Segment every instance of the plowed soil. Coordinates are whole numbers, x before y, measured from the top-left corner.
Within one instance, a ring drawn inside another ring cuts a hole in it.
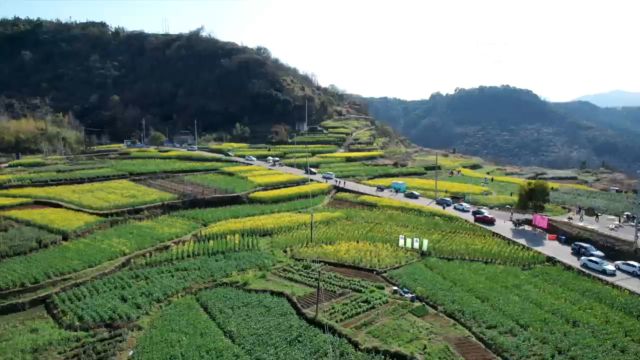
[[[374,282],[385,283],[387,282],[384,279],[377,275],[373,273],[365,271],[347,268],[331,266],[326,266],[323,270],[334,272],[347,277],[358,278]]]
[[[316,291],[308,294],[300,297],[296,298],[297,301],[304,310],[314,307],[316,304],[317,299],[316,295]],[[340,294],[325,290],[321,288],[320,295],[320,300],[319,304],[321,304],[332,301],[341,297],[346,294]]]
[[[464,359],[469,360],[493,360],[497,359],[497,357],[476,340],[461,336],[450,336],[443,339],[452,346]]]

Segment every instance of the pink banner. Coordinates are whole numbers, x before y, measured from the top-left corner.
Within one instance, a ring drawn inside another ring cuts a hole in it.
[[[535,214],[534,213],[532,220],[532,225],[544,230],[548,229],[548,217],[543,215]]]

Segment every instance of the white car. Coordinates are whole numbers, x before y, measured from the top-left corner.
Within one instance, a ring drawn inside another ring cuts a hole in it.
[[[609,275],[616,275],[616,268],[610,263],[605,260],[601,259],[597,257],[580,257],[580,266],[587,268]]]
[[[634,275],[640,277],[640,263],[633,261],[617,261],[613,263],[616,269],[617,269]]]
[[[257,159],[253,156],[247,155],[246,157],[245,155],[245,160],[248,161],[256,161]]]
[[[331,180],[335,178],[335,174],[332,172],[325,172],[327,173],[323,173],[322,176],[323,179]]]
[[[464,212],[469,212],[471,211],[471,207],[469,204],[463,203],[457,203],[453,205],[453,208],[456,210]]]
[[[189,151],[196,151],[199,149],[195,146],[188,146],[187,149]]]

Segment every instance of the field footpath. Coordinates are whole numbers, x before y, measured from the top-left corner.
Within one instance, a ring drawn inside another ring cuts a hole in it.
[[[495,225],[491,226],[475,225],[484,227],[495,234],[531,248],[554,260],[585,274],[599,279],[609,284],[615,285],[640,295],[640,279],[619,271],[616,276],[607,276],[584,269],[579,265],[579,259],[571,254],[570,247],[560,244],[556,241],[547,241],[545,233],[521,229],[515,229],[509,220],[499,217]],[[414,199],[409,199],[389,191],[379,192],[373,187],[350,181],[340,179],[341,183],[329,182],[337,188],[372,196],[394,199],[408,203],[422,205],[428,207],[441,209],[433,199],[424,198]],[[328,182],[319,175],[306,175],[303,170],[286,166],[280,166],[275,169],[292,174],[305,176],[318,182]],[[249,165],[256,165],[272,169],[268,163],[261,161],[249,162],[239,157],[229,158],[238,162]],[[444,211],[473,223],[473,219],[469,214],[456,211],[449,207]]]

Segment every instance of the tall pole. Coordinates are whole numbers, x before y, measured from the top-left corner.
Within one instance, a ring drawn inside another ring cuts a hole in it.
[[[435,198],[438,199],[438,175],[439,171],[438,160],[438,154],[436,151],[435,170]]]
[[[305,99],[305,120],[304,131],[307,131],[308,127],[308,102],[306,96]]]
[[[194,127],[195,139],[195,143],[196,149],[198,146],[198,138],[197,123],[197,119],[198,118],[194,119]]]
[[[145,133],[146,129],[145,122],[146,121],[144,117],[142,119],[142,143],[144,146],[145,142]]]
[[[640,248],[639,239],[639,230],[638,228],[640,219],[640,178],[638,178],[637,181],[636,197],[635,212],[635,219],[634,228],[635,226],[634,243],[636,248]],[[640,177],[640,170],[636,172]]]
[[[320,268],[322,267],[318,267],[318,277],[316,293],[316,299],[315,314],[315,318],[317,319],[319,311],[319,304],[321,289],[321,272]]]

